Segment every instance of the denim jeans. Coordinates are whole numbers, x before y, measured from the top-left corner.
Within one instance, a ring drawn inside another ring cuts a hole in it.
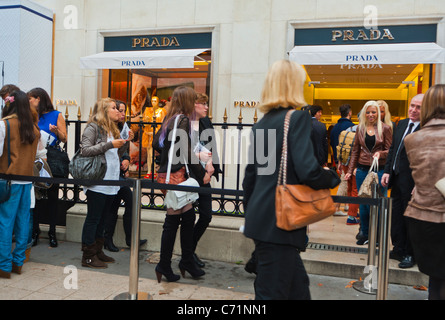
[[[95,243],[96,239],[100,238],[104,238],[104,222],[105,216],[109,210],[114,199],[115,195],[107,195],[89,190],[86,192],[87,198],[87,215],[83,225],[82,234],[82,243],[88,246]]]
[[[25,259],[25,251],[27,247],[29,232],[29,227],[31,199],[31,184],[11,184],[11,195],[9,200],[1,204],[0,205],[0,269],[6,272],[10,272],[12,268],[12,263],[18,266],[22,266]],[[15,247],[12,253],[12,236],[14,232],[15,238]]]
[[[361,230],[364,236],[368,238],[369,227],[370,209],[370,205],[359,205],[360,224]],[[359,190],[369,171],[358,167],[356,173],[356,178],[357,190]],[[383,194],[386,198],[387,192],[387,188],[383,188],[381,184],[381,179],[385,169],[381,169],[377,172],[378,174],[379,185],[381,189],[382,187]]]

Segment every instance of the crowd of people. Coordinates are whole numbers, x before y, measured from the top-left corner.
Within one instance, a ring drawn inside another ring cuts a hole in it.
[[[400,261],[399,268],[409,268],[418,263],[420,271],[430,276],[429,299],[445,299],[445,262],[444,258],[445,196],[434,184],[445,176],[444,158],[445,151],[445,96],[445,85],[436,85],[411,99],[407,118],[393,124],[387,103],[382,100],[367,100],[358,115],[358,126],[351,121],[352,113],[350,104],[339,107],[341,117],[329,132],[320,120],[323,110],[322,106],[307,106],[303,93],[305,70],[300,66],[285,59],[273,64],[266,77],[259,107],[265,116],[252,129],[254,142],[259,131],[263,140],[271,143],[267,133],[276,132],[274,145],[262,146],[275,154],[275,163],[280,163],[283,134],[283,122],[288,109],[297,109],[290,118],[288,140],[289,148],[287,174],[289,183],[306,185],[314,189],[333,189],[343,181],[346,186],[346,196],[356,196],[374,160],[378,163],[377,173],[382,197],[387,195],[390,188],[393,200],[391,230],[392,250],[389,257]],[[256,299],[310,299],[309,282],[300,254],[307,246],[307,228],[285,231],[275,225],[275,190],[279,173],[277,168],[272,172],[262,173],[263,163],[257,159],[257,143],[252,143],[243,183],[245,218],[244,235],[255,242],[253,269],[256,275],[254,286]],[[221,172],[214,137],[205,134],[205,140],[200,133],[213,127],[208,117],[208,97],[183,85],[174,90],[164,121],[154,136],[152,146],[157,155],[157,182],[165,183],[167,177],[172,184],[178,184],[192,177],[203,187],[209,187],[212,175],[217,179]],[[1,98],[6,102],[0,121],[0,173],[32,176],[36,159],[46,159],[48,147],[67,142],[66,124],[60,113],[55,110],[46,91],[37,87],[26,93],[11,84],[0,89]],[[39,242],[41,214],[49,211],[49,242],[51,247],[59,246],[55,234],[59,184],[53,184],[45,189],[48,200],[45,204],[31,182],[12,181],[10,198],[0,205],[0,277],[9,278],[11,272],[20,274],[24,263],[29,257],[30,248]],[[83,187],[87,198],[87,212],[82,231],[82,267],[105,268],[115,261],[102,250],[119,251],[113,242],[118,209],[123,200],[125,207],[123,221],[126,243],[130,246],[132,191],[129,187],[98,185]],[[177,232],[180,228],[181,259],[178,266],[183,277],[187,271],[194,279],[203,276],[205,264],[194,252],[212,217],[211,194],[199,193],[198,205],[189,203],[179,209],[167,208],[161,237],[160,260],[155,269],[158,282],[164,277],[169,282],[178,281],[180,276],[174,273],[171,262]],[[99,156],[106,165],[105,180],[119,180],[128,177],[129,160],[128,145],[133,136],[131,129],[127,138],[121,136],[127,107],[124,102],[108,98],[97,101],[81,139],[80,151],[83,156]],[[356,239],[359,246],[367,243],[369,228],[369,206],[349,204],[347,224],[360,226]],[[342,162],[336,148],[342,131],[354,132],[355,136],[348,161]],[[174,129],[182,131],[187,138],[171,137]],[[333,165],[328,169],[329,146],[332,146]],[[200,218],[195,220],[196,207]],[[140,240],[139,246],[147,241]]]
[[[35,88],[25,93],[14,85],[5,85],[0,92],[5,103],[0,124],[0,173],[30,176],[35,175],[36,163],[47,163],[50,148],[67,142],[66,124],[60,112],[55,109],[47,92],[41,88]],[[38,245],[43,213],[48,215],[49,225],[48,239],[50,247],[57,247],[56,229],[58,209],[59,184],[53,184],[42,189],[27,181],[11,181],[12,191],[9,199],[0,204],[0,234],[0,277],[10,278],[11,272],[20,274],[23,264],[28,260],[32,246]],[[180,117],[179,127],[190,134],[189,140],[180,142],[186,147],[191,176],[195,177],[203,187],[210,187],[211,176],[217,177],[221,173],[216,148],[214,134],[200,136],[203,130],[213,131],[213,126],[208,117],[208,97],[204,94],[197,94],[192,88],[179,87],[173,92],[171,107],[153,145],[160,155],[159,182],[165,174],[168,154],[164,149],[170,147],[169,134],[174,118]],[[131,246],[131,235],[132,189],[126,186],[94,185],[84,186],[83,191],[87,197],[87,214],[83,225],[81,238],[82,266],[94,268],[105,268],[116,260],[104,253],[104,249],[114,252],[120,251],[113,242],[119,208],[124,201],[123,225],[126,245]],[[127,105],[123,102],[109,98],[103,98],[96,102],[89,121],[82,134],[80,148],[81,155],[87,157],[99,156],[106,165],[105,180],[127,179],[130,159],[128,152],[129,142],[135,135],[130,129],[127,138],[120,137],[124,126]],[[199,219],[195,222],[195,209],[192,205],[177,211],[167,210],[161,242],[161,259],[155,270],[160,282],[162,274],[170,281],[176,281],[180,278],[172,272],[170,265],[177,230],[181,225],[181,236],[182,258],[179,266],[182,273],[188,272],[195,279],[205,274],[202,268],[206,265],[195,253],[198,242],[208,226],[212,218],[211,195],[200,192],[197,204]],[[176,176],[175,184],[185,179],[184,161],[176,161],[171,173]],[[141,239],[139,245],[145,244],[147,240]],[[8,158],[13,159],[9,165]]]

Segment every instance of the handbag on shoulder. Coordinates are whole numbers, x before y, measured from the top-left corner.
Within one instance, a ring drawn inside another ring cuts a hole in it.
[[[70,160],[67,152],[60,147],[60,143],[59,139],[54,146],[49,145],[50,134],[48,136],[48,140],[46,148],[47,150],[47,162],[51,170],[53,177],[68,178]]]
[[[178,210],[184,207],[188,204],[192,204],[199,198],[199,194],[196,192],[184,191],[172,190],[168,190],[165,196],[164,203],[166,207],[174,210]],[[173,131],[172,142],[169,151],[167,171],[165,183],[170,184],[171,168],[174,149],[174,144],[176,140],[176,135],[177,125],[180,115],[177,115],[175,121]],[[187,173],[188,179],[182,182],[176,185],[199,187],[199,183],[195,179],[190,177],[189,171],[185,157],[184,156],[185,164],[185,168]]]
[[[359,189],[358,194],[359,197],[371,198],[372,196],[372,184],[379,184],[378,174],[377,173],[379,169],[378,168],[378,159],[373,157],[373,161],[368,173]]]
[[[105,176],[107,168],[107,165],[103,154],[95,156],[86,157],[81,155],[80,148],[75,154],[72,159],[69,165],[69,171],[73,178],[76,179],[102,180]]]
[[[0,179],[0,203],[3,203],[9,200],[11,192],[11,182],[10,180],[6,180]],[[6,120],[7,128],[7,132],[8,140],[7,144],[8,152],[8,167],[9,167],[11,163],[10,150],[10,127],[9,122],[10,121]]]
[[[299,184],[293,185],[286,183],[287,171],[287,164],[288,144],[287,140],[290,121],[290,118],[294,110],[289,110],[286,115],[284,125],[284,132],[282,152],[275,198],[276,214],[276,226],[281,229],[288,231],[299,229],[324,219],[334,214],[336,209],[329,189],[315,190],[308,186]]]

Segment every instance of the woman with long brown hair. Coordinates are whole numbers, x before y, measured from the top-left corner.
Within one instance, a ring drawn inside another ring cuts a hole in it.
[[[21,91],[14,91],[6,98],[6,106],[3,110],[0,125],[0,173],[16,175],[33,176],[33,166],[40,134],[38,128],[34,124],[27,95]],[[12,181],[10,199],[0,204],[0,277],[10,278],[10,271],[20,274],[25,257],[25,251],[27,247],[29,232],[29,226],[31,199],[31,182],[23,181]],[[12,236],[13,232],[15,236],[15,247],[12,252]]]
[[[195,106],[196,94],[194,90],[188,87],[180,86],[173,91],[171,106],[160,129],[154,139],[153,144],[154,149],[160,153],[160,167],[158,171],[158,182],[165,183],[165,179],[169,160],[169,151],[172,141],[171,133],[175,122],[176,117],[179,117],[177,128],[177,136],[174,142],[176,151],[173,155],[170,180],[174,185],[186,180],[185,160],[191,174],[201,185],[209,183],[214,170],[211,168],[204,169],[192,151],[190,133],[191,128],[189,116],[192,115]],[[180,232],[182,255],[179,263],[179,267],[183,276],[186,270],[194,279],[202,276],[206,273],[197,266],[193,258],[193,228],[195,220],[195,213],[192,204],[189,204],[184,207],[176,211],[168,207],[165,219],[161,241],[160,261],[156,267],[156,274],[159,283],[163,274],[169,282],[180,280],[179,276],[173,273],[171,266],[171,259],[177,231],[180,224],[181,226],[181,232]]]
[[[51,101],[49,94],[42,88],[34,88],[27,92],[31,108],[38,113],[38,126],[42,134],[46,133],[49,138],[53,138],[51,142],[45,140],[45,147],[55,146],[60,142],[67,143],[67,137],[66,123],[61,112],[55,109]],[[37,200],[34,211],[32,236],[33,240],[33,246],[37,245],[40,232],[40,219],[41,213],[45,211],[49,213],[49,229],[48,233],[49,243],[51,247],[58,247],[58,242],[56,236],[56,226],[58,210],[59,187],[59,183],[53,183],[51,187],[47,191],[47,200]],[[49,161],[51,156],[47,155]],[[58,176],[53,172],[54,177]]]

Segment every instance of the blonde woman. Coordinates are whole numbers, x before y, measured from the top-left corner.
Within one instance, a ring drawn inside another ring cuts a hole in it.
[[[288,111],[305,105],[303,90],[306,73],[302,67],[288,60],[281,60],[274,63],[268,73],[263,87],[261,103],[259,109],[266,114],[252,129],[253,135],[249,153],[252,157],[247,165],[243,185],[244,193],[245,225],[244,234],[255,241],[255,253],[258,263],[256,269],[257,276],[254,285],[256,299],[310,299],[309,280],[299,253],[305,249],[306,227],[289,232],[276,227],[275,206],[275,191],[278,179],[278,175],[284,131],[284,120]],[[311,119],[308,111],[293,111],[290,121],[288,140],[289,149],[288,154],[287,182],[291,184],[305,184],[315,189],[332,188],[341,183],[338,176],[333,170],[326,170],[317,162],[310,137],[312,128]],[[263,161],[266,154],[267,162]],[[267,151],[263,149],[267,144]]]
[[[378,103],[372,100],[366,103],[360,112],[359,123],[356,133],[356,137],[351,154],[350,164],[344,179],[350,180],[356,168],[356,179],[357,189],[359,190],[372,164],[374,158],[378,159],[379,166],[378,175],[380,184],[382,176],[384,172],[384,168],[389,149],[392,142],[392,131],[390,127],[381,121],[380,110]],[[357,244],[361,245],[366,244],[368,240],[369,220],[369,205],[360,205],[360,234],[358,235]]]
[[[116,124],[121,116],[114,100],[109,98],[100,99],[95,105],[91,119],[84,131],[81,142],[81,154],[84,156],[92,156],[103,155],[103,161],[107,163],[107,168],[104,180],[119,180],[120,168],[120,156],[117,149],[123,153],[126,141],[120,138],[120,132]],[[102,249],[104,244],[104,219],[105,215],[109,210],[115,196],[119,190],[119,186],[99,186],[88,186],[83,189],[87,196],[87,215],[83,226],[82,235],[82,266],[94,268],[107,268],[106,262],[114,262],[114,259],[105,255]]]
[[[380,113],[380,118],[382,122],[386,124],[393,130],[393,123],[391,120],[391,113],[390,113],[388,104],[383,100],[378,100],[377,103],[379,105]]]

